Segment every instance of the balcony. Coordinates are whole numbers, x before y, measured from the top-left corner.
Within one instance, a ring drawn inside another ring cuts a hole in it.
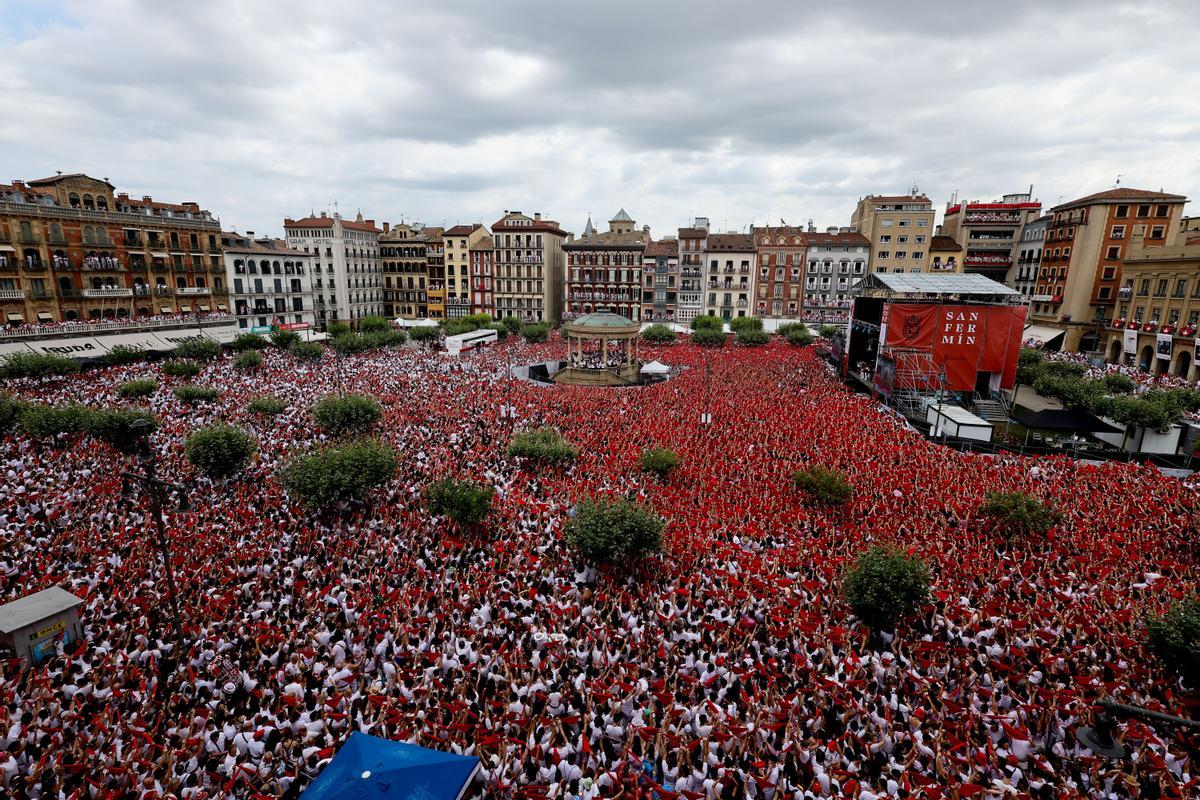
[[[25,293],[23,290],[15,289],[0,289],[0,300],[21,300],[25,298]]]
[[[46,268],[46,264],[39,258],[26,257],[24,264],[26,271],[44,271]]]
[[[185,286],[183,287],[178,287],[176,292],[180,295],[210,295],[210,287],[191,287]]]
[[[133,297],[133,292],[131,288],[110,287],[108,288],[84,288],[81,295],[86,298]]]

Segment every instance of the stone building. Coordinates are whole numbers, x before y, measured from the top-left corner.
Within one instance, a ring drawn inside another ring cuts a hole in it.
[[[604,308],[633,321],[641,321],[641,295],[644,255],[650,239],[649,226],[637,229],[635,221],[622,209],[609,222],[609,231],[601,233],[594,230],[590,217],[580,238],[565,240],[563,247],[567,273],[563,319],[570,319]]]
[[[557,321],[562,314],[564,268],[563,243],[568,235],[555,220],[544,219],[539,211],[531,217],[520,212],[506,210],[503,217],[491,226],[495,265],[495,315],[499,318],[513,317],[529,323]]]

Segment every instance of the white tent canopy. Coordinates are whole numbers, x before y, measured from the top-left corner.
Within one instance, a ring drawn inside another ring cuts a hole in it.
[[[438,322],[431,319],[407,319],[400,317],[393,319],[393,324],[403,328],[424,327],[438,327]]]
[[[658,361],[652,361],[642,366],[640,372],[643,374],[658,375],[665,374],[670,372],[670,367]]]
[[[1047,326],[1029,325],[1025,327],[1023,334],[1023,340],[1028,341],[1032,340],[1038,347],[1042,347],[1052,342],[1058,338],[1064,336],[1065,330]]]
[[[643,332],[652,325],[661,324],[677,334],[685,334],[691,332],[687,325],[671,322],[652,322],[642,325],[640,331]]]

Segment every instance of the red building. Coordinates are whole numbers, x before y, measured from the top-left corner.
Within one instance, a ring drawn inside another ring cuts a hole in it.
[[[805,231],[801,226],[753,227],[752,232],[758,260],[759,275],[754,306],[756,316],[773,317],[800,318],[802,311],[802,292],[804,267],[808,245]]]
[[[567,265],[565,320],[600,309],[608,309],[635,322],[641,320],[641,296],[644,254],[650,238],[648,225],[637,231],[635,222],[623,209],[609,222],[610,228],[606,233],[597,233],[589,219],[581,238],[564,242],[563,247]]]

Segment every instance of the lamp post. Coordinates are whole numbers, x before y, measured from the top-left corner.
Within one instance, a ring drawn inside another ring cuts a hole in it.
[[[1129,752],[1115,737],[1117,717],[1136,718],[1152,725],[1158,724],[1188,728],[1194,731],[1200,730],[1200,721],[1167,714],[1136,706],[1118,703],[1108,698],[1103,698],[1096,703],[1103,709],[1095,714],[1092,727],[1079,727],[1076,731],[1076,738],[1079,743],[1096,754],[1111,759],[1123,759]]]
[[[163,566],[168,589],[168,601],[178,653],[182,655],[184,644],[178,604],[178,595],[169,546],[163,518],[163,506],[170,490],[179,494],[178,511],[185,512],[191,509],[182,485],[162,480],[157,476],[157,454],[150,443],[150,435],[155,426],[149,420],[140,419],[131,423],[131,427],[138,437],[135,456],[140,471],[121,471],[120,475],[127,481],[136,483],[148,497],[155,524],[159,553]],[[128,497],[127,484],[122,486],[122,494]]]

